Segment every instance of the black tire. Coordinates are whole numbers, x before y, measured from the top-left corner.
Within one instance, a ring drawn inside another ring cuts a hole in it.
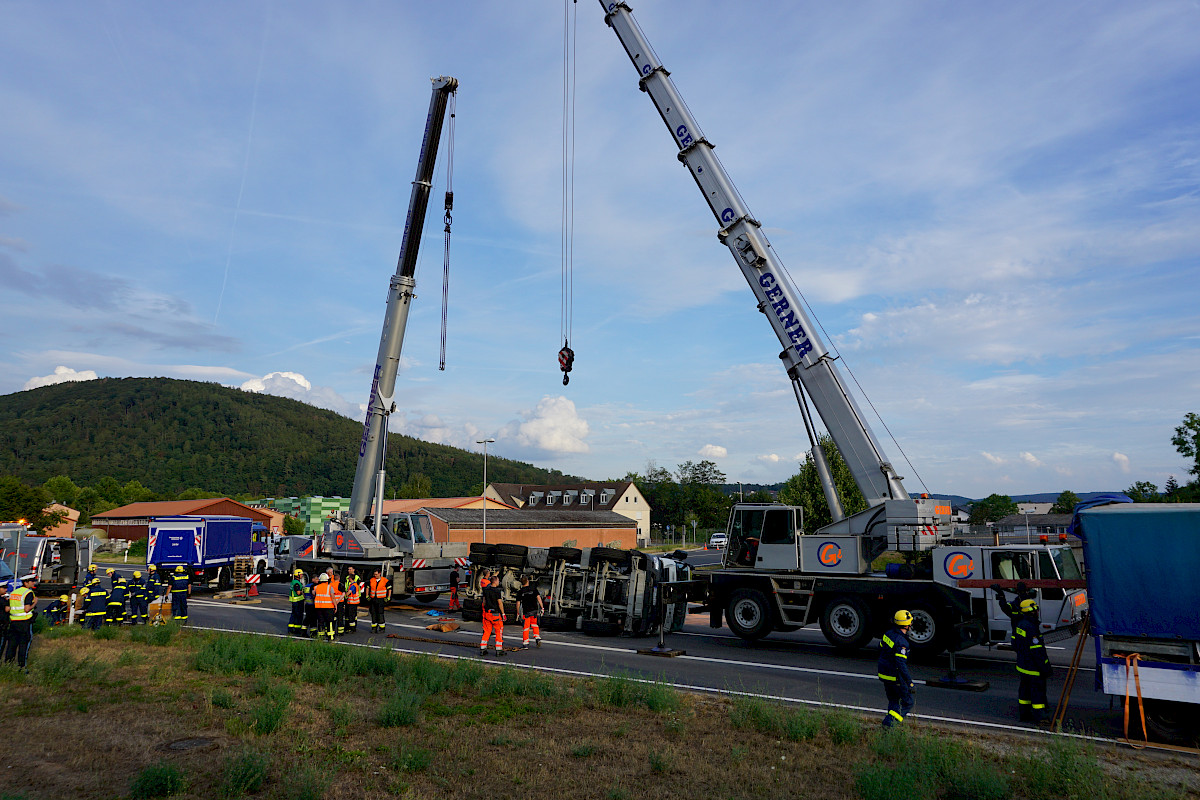
[[[582,556],[582,550],[577,548],[561,547],[550,547],[548,550],[548,561],[553,562],[561,560],[570,563],[576,564],[580,563]]]
[[[426,592],[414,594],[414,598],[419,602],[424,603],[430,603],[434,601],[440,596],[441,592]]]
[[[950,627],[943,614],[935,611],[928,605],[923,603],[915,603],[908,608],[913,617],[913,623],[907,635],[914,656],[918,658],[934,656],[943,652],[946,648]]]
[[[488,545],[482,545],[484,549],[476,550],[477,544],[471,544],[472,549],[469,553],[469,559],[472,564],[478,566],[491,566],[495,564],[495,557],[494,546]]]
[[[462,611],[462,619],[465,621],[478,622],[482,622],[482,613],[480,609],[469,609],[464,607]]]
[[[218,591],[224,591],[229,589],[232,584],[232,580],[230,570],[225,567],[218,568],[217,581],[217,587]]]
[[[507,553],[497,553],[494,557],[496,566],[509,567],[515,569],[523,569],[526,564],[526,556]]]
[[[503,543],[493,545],[495,554],[508,554],[526,557],[528,553],[528,547],[523,545]]]
[[[631,555],[629,551],[614,548],[602,547],[593,547],[591,551],[589,564],[593,564],[607,562],[615,565],[619,567],[628,566],[631,562]]]
[[[747,641],[756,641],[766,636],[773,628],[771,609],[765,596],[758,589],[736,589],[732,594],[726,610],[726,619],[728,627],[738,636]]]
[[[604,620],[585,619],[582,624],[582,630],[585,634],[593,636],[617,636],[621,631],[621,626],[617,623]]]
[[[464,610],[479,611],[481,610],[481,599],[469,597],[463,600],[462,605]]]
[[[856,650],[862,648],[873,638],[871,614],[867,605],[857,597],[850,595],[841,595],[831,599],[822,611],[820,625],[826,640],[834,647],[845,650]]]
[[[1196,713],[1193,706],[1186,706],[1182,703],[1147,698],[1144,703],[1148,731],[1154,736],[1166,742],[1174,742],[1191,746],[1200,734],[1200,723],[1196,719]]]
[[[575,620],[571,617],[552,615],[544,615],[538,619],[539,627],[549,631],[569,631],[575,629]]]

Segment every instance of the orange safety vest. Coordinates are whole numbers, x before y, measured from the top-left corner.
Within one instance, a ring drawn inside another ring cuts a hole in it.
[[[314,592],[315,607],[318,608],[332,609],[336,607],[334,588],[333,584],[328,582],[317,583]]]
[[[386,599],[388,581],[386,577],[370,578],[369,597],[377,599]]]
[[[353,605],[359,604],[360,600],[360,584],[357,578],[347,582],[347,603]]]
[[[336,604],[340,604],[345,601],[346,594],[339,589],[337,584],[331,581],[330,584],[331,589],[330,590]]]

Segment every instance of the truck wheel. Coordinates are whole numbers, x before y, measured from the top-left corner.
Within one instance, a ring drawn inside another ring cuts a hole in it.
[[[526,556],[502,552],[497,552],[494,557],[495,565],[503,567],[507,567],[519,570],[524,568],[526,564]]]
[[[832,599],[826,606],[821,616],[820,623],[823,634],[828,642],[836,648],[848,650],[856,650],[867,644],[872,639],[870,611],[867,606],[856,596],[843,595]]]
[[[929,606],[922,604],[914,604],[909,609],[913,617],[913,623],[907,635],[915,657],[926,657],[940,654],[945,648],[946,634],[949,626],[945,624],[943,616],[933,611]]]
[[[482,622],[482,613],[480,609],[471,609],[464,607],[462,611],[462,617],[464,621],[478,622]]]
[[[1190,745],[1195,742],[1197,736],[1200,732],[1200,724],[1196,723],[1194,706],[1186,706],[1182,703],[1160,700],[1146,699],[1144,703],[1147,727],[1153,735],[1168,742],[1177,742]]]
[[[574,620],[570,617],[553,615],[544,615],[538,619],[539,628],[550,631],[568,631],[575,630]]]
[[[552,562],[561,560],[570,563],[578,564],[582,556],[582,551],[576,548],[562,547],[550,547],[548,550],[548,560]]]
[[[496,550],[496,546],[483,543],[471,543],[469,551],[469,560],[474,564],[480,566],[489,566],[494,564],[494,558]]]
[[[440,596],[441,592],[424,592],[415,594],[414,596],[417,601],[423,603],[430,603],[434,601]]]
[[[591,549],[590,559],[589,564],[604,562],[608,562],[618,567],[628,566],[632,560],[629,551],[614,548],[602,547],[596,547]]]
[[[523,545],[502,543],[494,545],[495,553],[500,554],[509,554],[523,557],[527,557],[528,547]]]
[[[225,567],[218,568],[217,583],[217,589],[220,591],[228,590],[232,584],[231,575],[229,569]]]
[[[756,641],[767,635],[772,629],[771,613],[766,599],[761,592],[751,589],[737,589],[732,594],[726,612],[727,625],[736,635],[747,641]]]

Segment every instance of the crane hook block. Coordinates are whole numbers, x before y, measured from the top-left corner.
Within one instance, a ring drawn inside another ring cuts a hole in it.
[[[565,342],[563,348],[559,351],[558,358],[560,369],[564,373],[563,380],[564,386],[569,384],[569,373],[572,369],[575,355],[569,344]]]

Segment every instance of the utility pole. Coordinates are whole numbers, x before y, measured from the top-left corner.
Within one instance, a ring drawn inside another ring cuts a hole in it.
[[[482,537],[483,543],[486,543],[487,530],[486,523],[486,516],[487,500],[486,496],[487,478],[487,444],[496,442],[495,438],[487,438],[483,440],[477,440],[477,443],[483,444],[483,452],[484,456],[483,467],[483,487],[481,493],[481,498],[483,502],[483,526]]]

